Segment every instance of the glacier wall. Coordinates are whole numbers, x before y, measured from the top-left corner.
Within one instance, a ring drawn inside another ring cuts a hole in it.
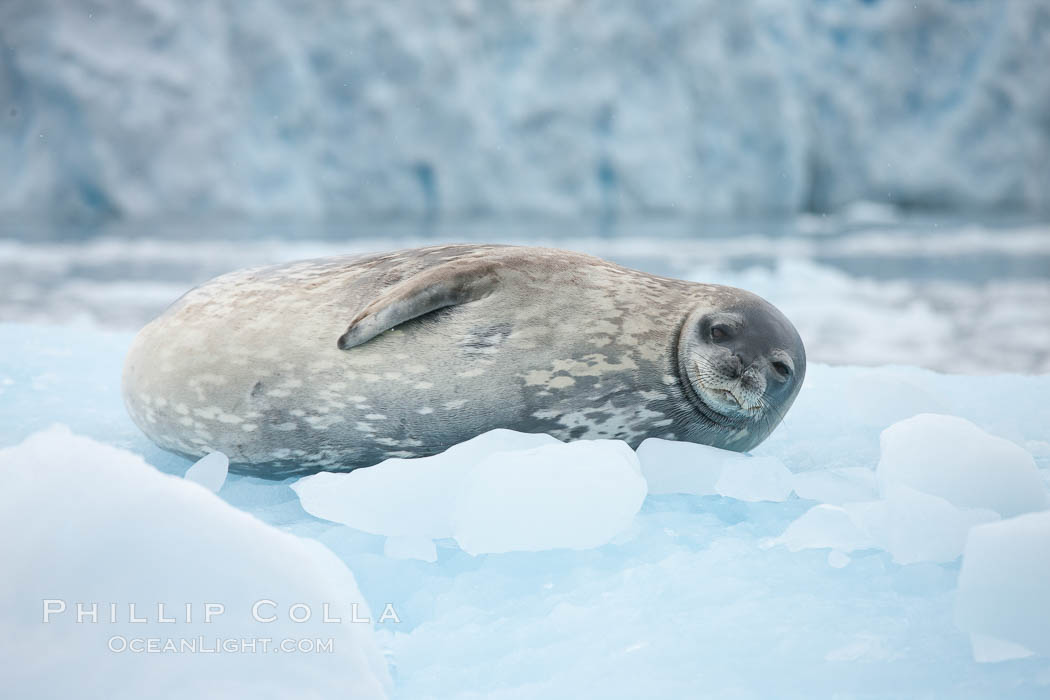
[[[281,0],[219,3],[184,0],[6,0],[0,4],[0,213],[68,220],[216,215],[413,217],[495,215],[724,215],[824,211],[861,198],[911,207],[1050,212],[1050,3],[1033,0],[795,0],[618,2],[593,0],[411,2]]]

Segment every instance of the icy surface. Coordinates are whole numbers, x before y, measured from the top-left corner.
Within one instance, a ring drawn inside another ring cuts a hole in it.
[[[844,468],[821,470],[799,473],[792,476],[793,491],[802,499],[814,500],[830,504],[841,504],[846,502],[871,500],[877,497],[877,484],[875,471],[864,467],[848,467]]]
[[[1050,657],[1050,597],[1047,593],[1050,573],[1050,512],[1044,511],[1025,515],[974,528],[968,539],[959,578],[959,589],[956,599],[956,621],[960,628],[1014,645],[1012,652],[1008,646],[1005,655],[1000,645],[998,655],[1019,656],[1025,649]],[[981,644],[979,640],[974,646],[976,654]]]
[[[639,447],[637,452],[650,492],[654,494],[685,493],[695,495],[722,495],[744,501],[784,501],[792,492],[792,475],[778,458],[769,456],[757,457],[703,445],[665,440],[658,438],[647,438]]]
[[[792,482],[791,473],[778,458],[769,456],[747,458],[735,463],[725,465],[715,487],[718,494],[743,501],[785,501],[792,492]]]
[[[999,518],[1050,507],[1044,479],[1031,454],[1017,444],[985,432],[971,422],[954,416],[922,414],[892,424],[880,434],[880,457],[875,474],[864,468],[843,468],[805,472],[793,475],[792,482],[800,498],[824,501],[790,525],[774,543],[786,545],[791,550],[828,547],[843,552],[876,546],[890,553],[896,563],[949,562],[961,555],[970,528]],[[996,656],[995,643],[980,639],[981,656]]]
[[[843,553],[875,547],[886,550],[899,565],[923,562],[952,562],[961,555],[968,531],[974,525],[1000,519],[998,513],[984,509],[960,509],[941,498],[900,486],[885,499],[846,503],[841,506],[822,504],[814,507],[793,523],[771,544],[783,544],[793,551],[815,548],[827,548]]]
[[[743,2],[579,3],[573,2],[341,3],[227,3],[202,13],[175,0],[70,2],[62,0],[9,0],[0,5],[0,95],[4,95],[0,144],[0,211],[32,210],[63,218],[228,213],[256,215],[361,213],[387,215],[570,213],[822,211],[863,197],[877,204],[851,208],[853,218],[885,220],[888,204],[971,208],[1016,206],[1048,210],[1050,83],[1042,78],[1050,59],[1050,9],[1042,2],[891,0],[860,2]]]
[[[968,531],[974,525],[1000,519],[994,511],[976,508],[959,508],[941,498],[901,486],[892,490],[884,500],[845,504],[845,509],[862,530],[870,534],[877,545],[891,554],[895,562],[902,564],[922,562],[951,562],[962,554]]]
[[[16,446],[0,449],[0,532],[0,557],[4,571],[0,587],[0,652],[4,660],[6,697],[135,698],[149,688],[176,697],[294,696],[305,682],[320,695],[384,698],[391,684],[370,625],[349,622],[354,603],[363,617],[369,609],[348,568],[320,544],[286,534],[230,506],[199,485],[160,473],[136,455],[56,427],[39,432]],[[213,650],[222,640],[333,638],[333,653],[227,652],[217,664],[217,653],[135,653],[120,646],[121,641],[158,639],[157,650],[167,641],[200,638]],[[316,614],[305,623],[292,622],[286,611],[295,603],[307,604]],[[269,624],[254,620],[251,608],[260,599],[274,602],[261,609],[261,618],[281,613]],[[342,624],[323,624],[319,620],[325,603]],[[209,621],[205,605],[224,606]],[[78,602],[89,616],[77,623]],[[44,600],[53,614],[43,623]]]
[[[393,557],[432,560],[430,540],[451,537],[469,554],[566,548],[577,549],[601,546],[630,524],[647,493],[635,452],[621,441],[599,440],[565,444],[549,436],[495,429],[434,456],[416,459],[389,459],[374,468],[338,474],[326,473],[305,477],[292,485],[307,513],[387,537],[385,552]]]
[[[496,453],[483,460],[468,476],[454,497],[453,530],[455,540],[466,551],[473,554],[518,551],[537,551],[562,548],[585,549],[603,545],[629,526],[645,498],[647,490],[635,453],[624,442],[615,440],[594,440],[544,446],[522,451]]]
[[[986,433],[969,421],[952,416],[922,414],[890,426],[881,434],[881,457],[877,469],[880,489],[884,494],[900,486],[907,486],[945,499],[956,506],[994,510],[1005,517],[1050,507],[1047,490],[1029,452],[1012,442]]]
[[[993,637],[975,633],[971,633],[971,644],[975,660],[982,663],[993,663],[1032,656],[1033,652],[1020,645]]]
[[[470,556],[448,535],[433,541],[435,561],[419,533],[387,538],[307,514],[288,482],[270,482],[231,474],[217,496],[178,478],[172,483],[194,494],[194,507],[223,500],[277,528],[323,544],[349,567],[374,616],[391,602],[402,622],[375,624],[400,697],[784,697],[883,697],[1045,698],[1050,690],[1050,660],[1038,637],[1046,628],[1046,545],[1038,528],[1011,526],[1048,511],[976,526],[971,532],[1002,532],[991,542],[958,557],[975,516],[994,517],[929,494],[880,494],[870,479],[880,460],[880,432],[923,411],[949,413],[1031,452],[1044,485],[1050,470],[1050,376],[950,376],[907,367],[871,368],[831,367],[811,364],[804,387],[784,422],[752,456],[776,458],[792,473],[792,487],[805,493],[779,502],[747,502],[721,495],[650,494],[626,529],[600,547]],[[130,336],[85,328],[2,324],[0,339],[0,446],[14,445],[57,420],[96,440],[140,454],[162,471],[181,478],[191,463],[153,448],[126,418],[119,394],[119,370]],[[203,581],[232,580],[243,566],[238,556],[260,554],[254,574],[285,586],[336,586],[345,574],[303,575],[303,567],[275,559],[268,528],[232,532],[208,520],[200,532],[222,544],[235,537],[238,551],[212,563]],[[130,486],[105,517],[133,518],[147,533],[165,524]],[[183,571],[195,574],[200,547],[165,541],[162,567],[180,589]],[[70,450],[68,478],[105,495],[117,488]],[[80,531],[56,528],[62,517],[31,519],[22,510],[8,533],[44,532],[80,540]],[[16,635],[21,652],[46,661],[53,646],[27,634]],[[43,591],[27,582],[33,633],[41,633],[37,617]],[[97,597],[122,596],[124,589],[103,581]],[[190,536],[196,519],[178,517],[178,532]],[[435,488],[444,504],[455,500],[438,479]],[[983,625],[993,619],[1022,620],[1017,626]],[[111,559],[92,558],[93,574]],[[808,524],[799,520],[815,507],[822,507]],[[136,664],[126,677],[146,672]],[[265,542],[265,558],[252,544]],[[316,688],[303,676],[300,689]],[[20,546],[15,536],[4,547]]]
[[[396,559],[416,559],[428,562],[434,562],[437,558],[437,550],[433,540],[425,537],[401,536],[391,536],[386,538],[384,545],[384,554],[388,557]]]
[[[869,533],[863,530],[849,510],[839,506],[828,504],[821,504],[814,507],[792,523],[782,535],[773,542],[782,544],[792,551],[811,548],[827,548],[844,553],[849,551],[866,549],[876,547],[875,542]]]
[[[224,484],[228,474],[229,461],[226,455],[220,452],[212,452],[195,462],[186,473],[184,478],[202,485],[212,492],[218,492]]]
[[[717,494],[716,486],[726,462],[733,464],[746,460],[745,456],[708,446],[648,437],[638,448],[637,454],[644,475],[648,483],[648,492],[654,494],[685,493],[702,496]]]
[[[396,537],[421,537],[429,539],[453,537],[453,518],[457,494],[461,494],[467,486],[471,474],[485,458],[503,451],[525,450],[546,445],[561,444],[557,439],[545,434],[528,434],[507,430],[493,430],[431,457],[412,459],[391,458],[382,462],[377,469],[360,469],[347,473],[324,472],[300,479],[292,485],[306,511],[314,516],[342,523],[370,533]]]

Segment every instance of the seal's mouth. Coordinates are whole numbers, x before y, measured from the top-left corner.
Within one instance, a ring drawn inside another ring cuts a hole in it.
[[[762,408],[760,404],[747,406],[737,396],[733,391],[725,389],[707,387],[701,381],[700,385],[702,390],[700,393],[706,404],[716,410],[709,399],[703,394],[710,394],[732,406],[734,412],[742,413],[746,416],[754,416],[761,412]]]
[[[757,415],[759,408],[750,408],[741,405],[734,394],[729,390],[712,388],[700,383],[696,393],[700,400],[707,409],[723,419],[739,425],[747,423],[749,419]],[[730,410],[724,407],[731,406]]]
[[[736,429],[743,429],[749,422],[746,417],[738,414],[735,415],[718,406],[714,400],[704,395],[709,393],[723,399],[728,403],[737,403],[735,398],[729,390],[709,388],[697,379],[688,379],[684,383],[686,387],[686,391],[698,412],[710,422],[718,426]],[[754,412],[749,412],[753,415],[758,415]]]

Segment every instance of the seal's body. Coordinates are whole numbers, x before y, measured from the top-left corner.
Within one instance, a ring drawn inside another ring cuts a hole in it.
[[[805,354],[795,329],[773,306],[743,290],[658,277],[576,253],[552,249],[485,245],[449,245],[374,255],[313,260],[229,273],[190,291],[137,335],[123,369],[125,402],[134,421],[159,446],[194,458],[213,450],[228,454],[234,471],[269,478],[354,469],[390,458],[430,455],[495,427],[549,433],[561,439],[620,438],[634,446],[651,435],[745,451],[765,439],[794,399],[804,376]]]

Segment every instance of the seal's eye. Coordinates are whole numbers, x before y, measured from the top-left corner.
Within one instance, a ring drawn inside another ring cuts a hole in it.
[[[786,378],[790,376],[791,372],[791,368],[785,363],[780,361],[777,361],[771,364],[774,369],[781,377]]]
[[[728,327],[721,325],[716,325],[711,328],[710,333],[712,340],[719,342],[728,339],[730,334]]]

